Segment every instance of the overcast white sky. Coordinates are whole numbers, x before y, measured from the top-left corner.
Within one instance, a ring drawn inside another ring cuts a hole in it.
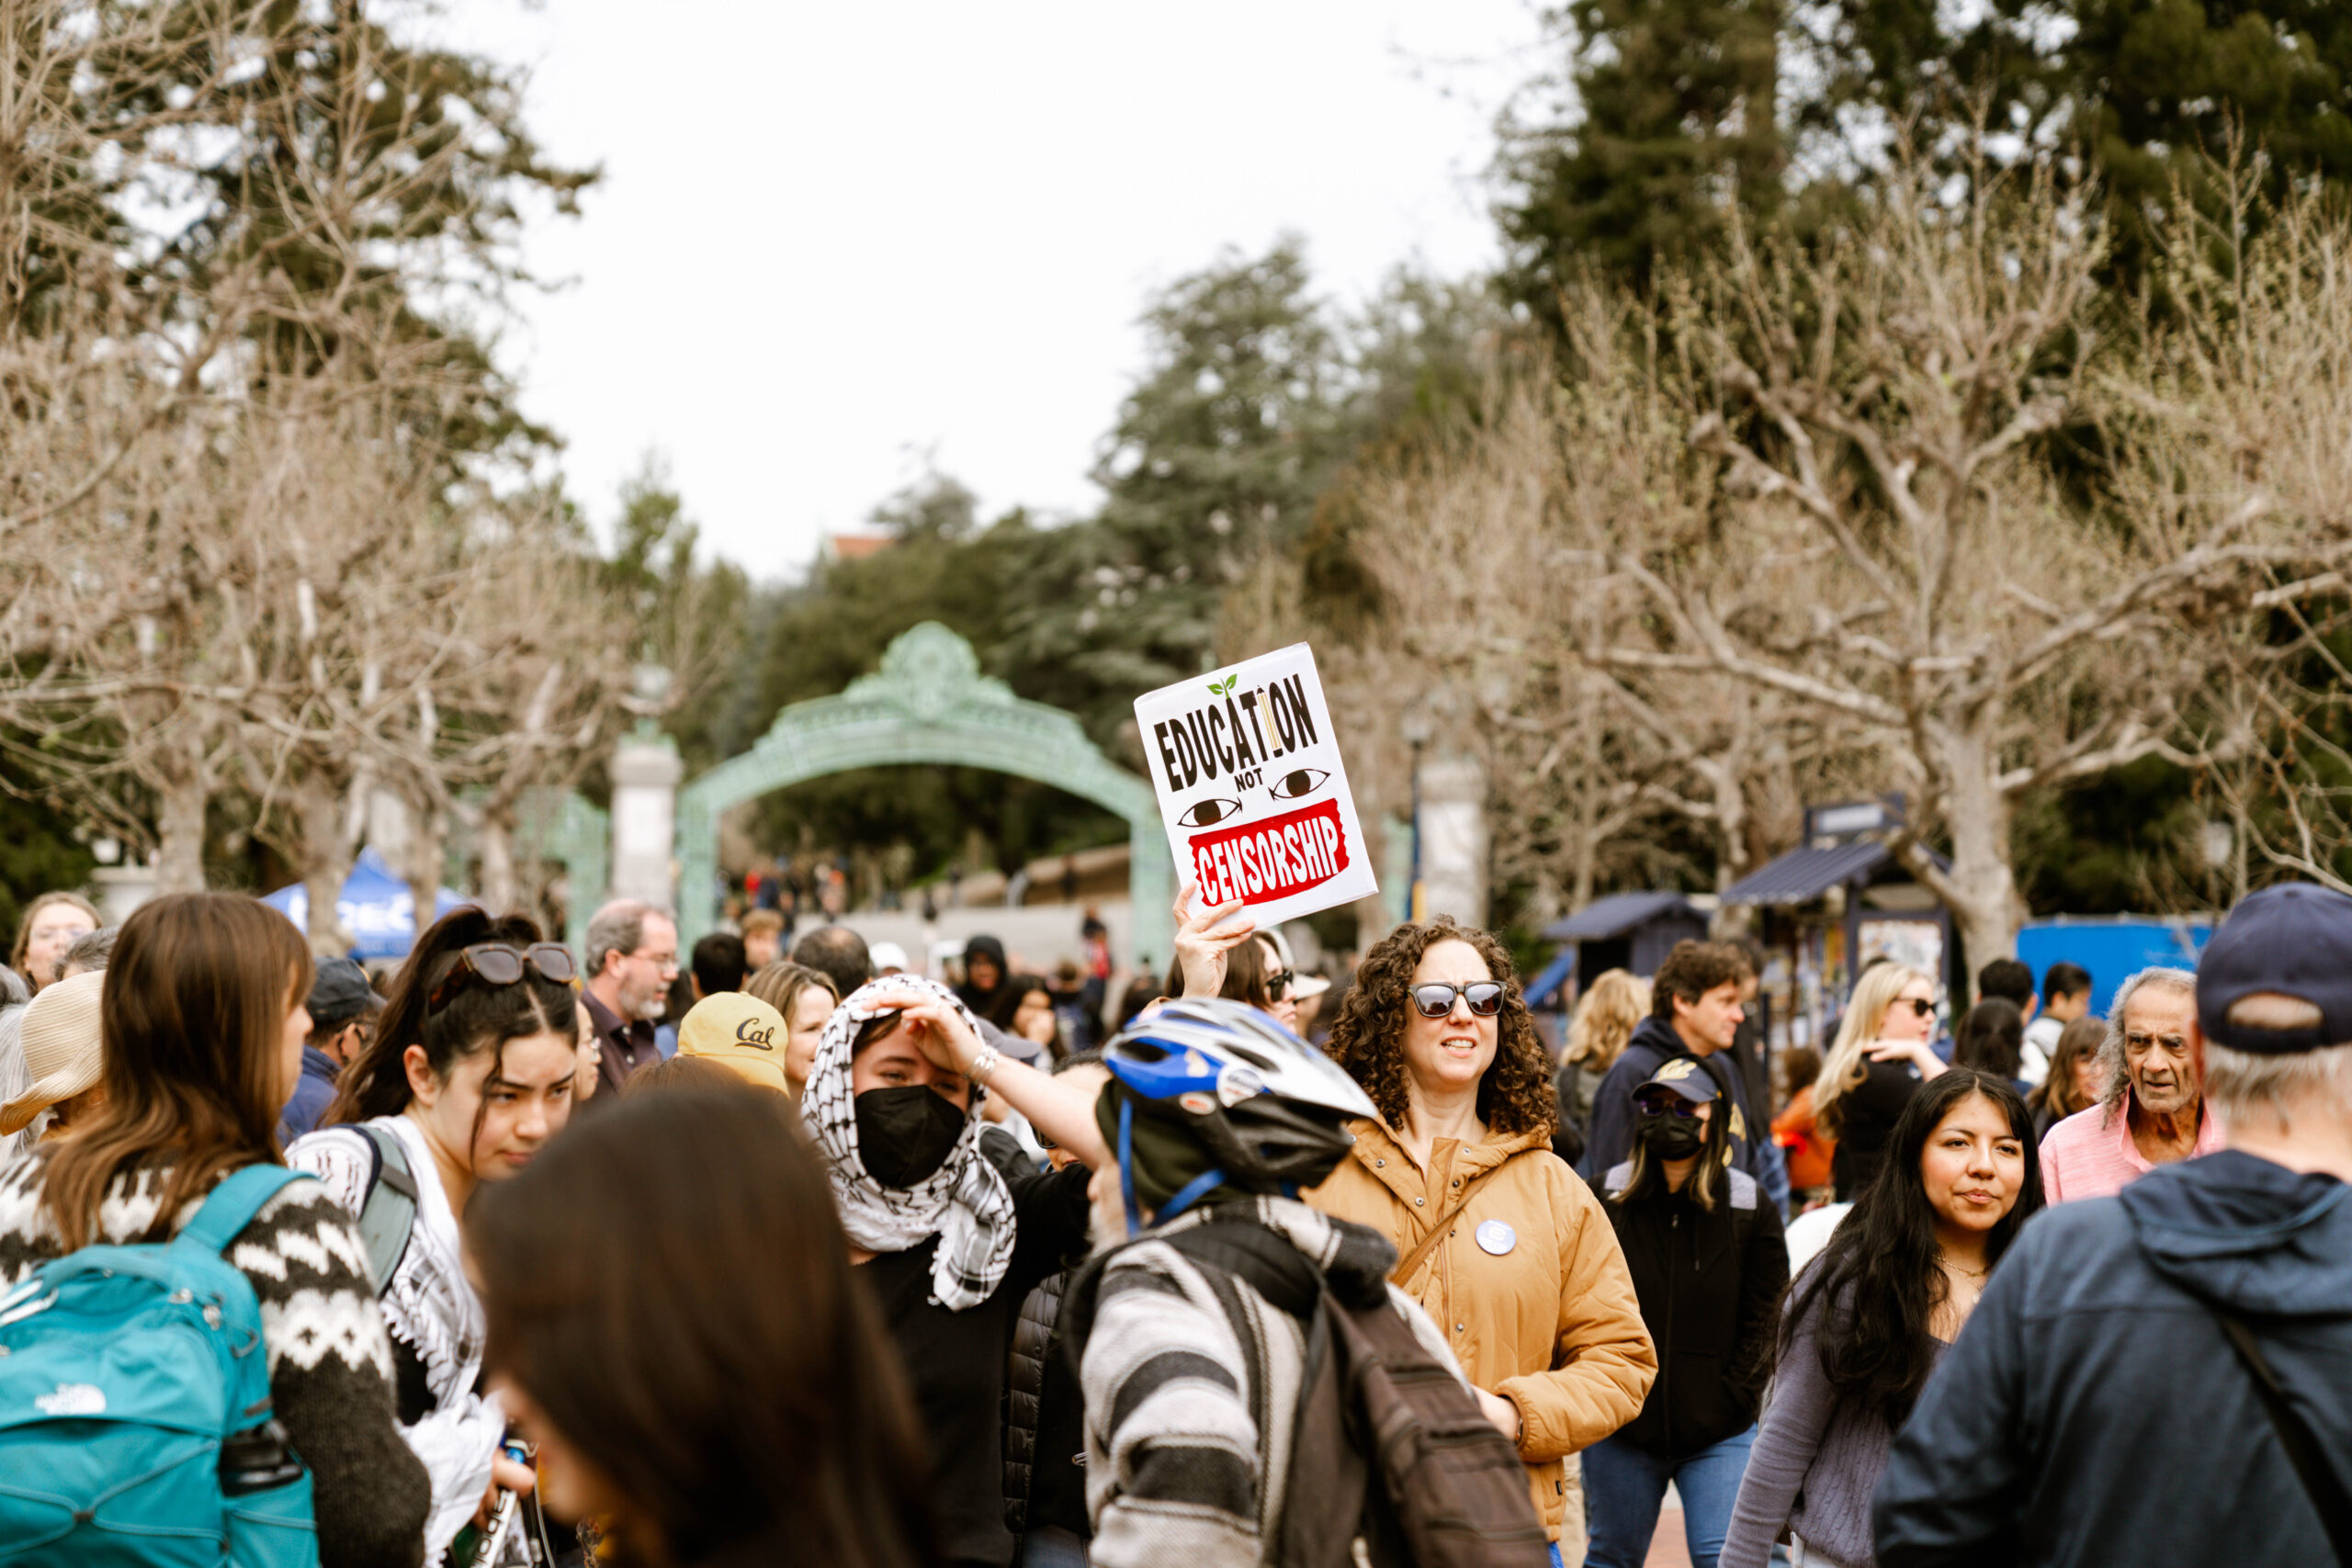
[[[1235,246],[1259,252],[1287,228],[1302,233],[1325,291],[1353,301],[1404,259],[1458,273],[1495,255],[1485,180],[1500,98],[1542,62],[1528,0],[1193,0],[1188,4],[721,4],[715,0],[463,0],[443,21],[465,42],[535,70],[528,118],[558,158],[605,166],[582,220],[536,223],[526,254],[542,276],[573,280],[561,293],[531,299],[505,347],[530,412],[565,435],[568,483],[601,525],[612,517],[616,484],[657,447],[709,542],[762,578],[798,573],[826,530],[851,527],[931,460],[978,491],[987,516],[1015,504],[1070,515],[1096,499],[1085,474],[1144,354],[1136,319],[1152,290]]]

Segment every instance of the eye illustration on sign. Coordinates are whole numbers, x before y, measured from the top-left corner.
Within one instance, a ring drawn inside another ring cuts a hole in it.
[[[1205,903],[1244,902],[1261,923],[1270,924],[1361,897],[1376,890],[1310,648],[1299,644],[1245,662],[1208,678],[1178,682],[1138,699],[1135,709],[1181,878],[1193,882]]]
[[[1318,769],[1302,768],[1289,773],[1268,786],[1269,794],[1278,799],[1297,798],[1315,792],[1329,775]]]

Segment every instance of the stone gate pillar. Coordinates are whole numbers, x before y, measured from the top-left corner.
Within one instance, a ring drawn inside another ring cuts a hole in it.
[[[1483,928],[1487,923],[1488,836],[1485,817],[1486,783],[1482,767],[1475,761],[1461,759],[1427,762],[1420,772],[1421,871],[1424,917],[1444,913],[1464,923]]]
[[[613,763],[611,886],[614,897],[639,899],[666,909],[676,909],[679,891],[674,885],[673,857],[677,792],[684,768],[673,742],[649,723],[643,723],[616,748]]]

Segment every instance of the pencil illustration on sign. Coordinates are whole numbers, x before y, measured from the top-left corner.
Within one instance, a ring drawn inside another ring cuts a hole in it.
[[[1352,901],[1377,891],[1310,647],[1299,644],[1138,697],[1135,711],[1180,875],[1197,882],[1200,898],[1210,905],[1241,899],[1261,927]]]

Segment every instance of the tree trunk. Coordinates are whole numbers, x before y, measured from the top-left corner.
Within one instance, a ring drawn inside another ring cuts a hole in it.
[[[480,891],[482,906],[494,917],[514,912],[520,902],[521,895],[514,854],[514,815],[511,808],[489,807],[482,811],[477,836],[480,859]]]
[[[202,857],[209,791],[200,778],[180,782],[159,792],[155,892],[157,896],[204,891],[205,882]]]
[[[409,807],[409,832],[401,869],[412,895],[414,929],[419,936],[436,918],[447,826],[442,813],[435,807],[412,802]]]
[[[1730,758],[1700,761],[1696,769],[1710,785],[1717,846],[1716,890],[1721,893],[1746,875],[1748,863],[1748,815],[1740,770]]]
[[[2016,937],[2023,914],[2011,863],[2011,803],[1998,787],[1999,753],[1989,736],[1961,733],[1945,736],[1939,748],[1945,778],[1945,813],[1952,841],[1951,867],[1942,890],[1959,937],[1967,972],[1972,975],[1995,958],[2015,957]]]
[[[346,824],[346,801],[329,780],[312,774],[296,787],[297,810],[301,830],[301,863],[308,906],[306,933],[314,953],[324,956],[348,953],[352,936],[340,926],[338,908],[340,891],[351,870],[352,853]]]

